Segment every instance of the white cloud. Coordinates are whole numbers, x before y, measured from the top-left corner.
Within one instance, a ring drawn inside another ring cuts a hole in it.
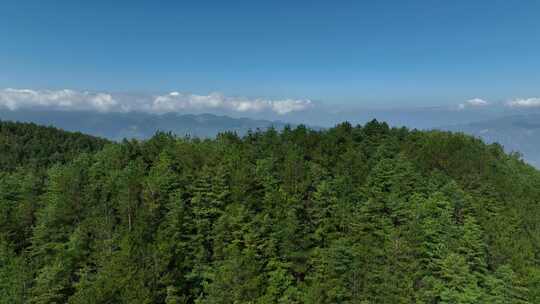
[[[461,110],[468,108],[475,107],[484,107],[490,105],[490,102],[486,100],[479,98],[472,98],[463,103],[459,104],[458,107]]]
[[[203,95],[185,94],[177,92],[172,92],[168,94],[155,97],[150,109],[153,112],[163,113],[164,112],[177,112],[182,110],[191,109],[199,110],[206,109],[213,109],[226,110],[238,112],[251,112],[272,111],[278,114],[286,114],[292,112],[304,110],[312,106],[311,100],[305,99],[294,99],[272,100],[259,98],[251,99],[240,97],[228,97],[218,93],[213,93],[209,95]]]
[[[171,92],[165,95],[149,96],[117,96],[107,93],[69,90],[40,90],[18,89],[2,89],[0,93],[0,108],[6,108],[12,110],[38,108],[46,108],[58,110],[87,110],[105,112],[122,112],[137,111],[157,113],[177,112],[195,110],[199,111],[212,110],[218,110],[238,112],[257,112],[270,111],[281,115],[293,112],[305,110],[313,105],[310,99],[285,99],[275,100],[259,98],[252,99],[240,97],[228,97],[218,93],[214,93],[207,95],[200,95],[177,92]]]
[[[118,106],[118,102],[109,94],[103,93],[99,93],[81,92],[67,89],[63,90],[38,90],[40,91],[25,89],[12,89],[8,88],[0,91],[0,107],[4,107],[12,110],[32,108],[48,108],[64,110],[94,110],[104,112],[113,110]]]
[[[511,107],[523,107],[527,108],[534,107],[540,107],[540,98],[520,98],[512,100],[511,100],[507,102],[507,105]]]
[[[483,99],[479,98],[474,98],[467,101],[467,104],[473,106],[486,106],[490,104],[489,102]]]
[[[279,114],[283,114],[291,112],[299,111],[303,110],[307,107],[311,106],[312,102],[309,100],[298,100],[287,99],[283,100],[271,101],[272,109]]]

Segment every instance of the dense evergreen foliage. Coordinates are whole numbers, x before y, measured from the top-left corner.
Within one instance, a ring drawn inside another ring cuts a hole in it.
[[[80,154],[86,152],[94,152],[101,149],[108,141],[79,133],[62,131],[52,127],[45,127],[30,123],[24,123],[4,121],[0,121],[0,171],[11,171],[21,166],[28,168],[43,168],[59,162],[64,163],[76,157]]]
[[[424,132],[390,128],[384,123],[374,121],[354,128],[347,122],[327,131],[313,131],[303,127],[250,133],[242,138],[227,132],[211,140],[184,139],[161,133],[146,141],[128,141],[108,145],[99,152],[82,154],[68,163],[48,167],[46,183],[42,186],[29,171],[15,170],[0,176],[0,303],[427,303],[540,303],[540,172],[520,161],[516,155],[506,155],[498,144],[487,145],[472,137],[444,132]],[[18,158],[12,163],[25,166]]]

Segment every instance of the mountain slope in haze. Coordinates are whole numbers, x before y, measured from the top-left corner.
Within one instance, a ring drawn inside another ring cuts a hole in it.
[[[158,131],[171,132],[179,136],[206,137],[212,137],[221,132],[232,131],[240,135],[246,134],[250,130],[265,129],[273,127],[279,130],[286,126],[284,122],[264,120],[258,120],[246,118],[235,118],[210,114],[181,114],[171,113],[159,115],[138,112],[122,113],[107,113],[67,111],[37,111],[21,110],[13,111],[5,110],[0,112],[0,119],[13,121],[30,122],[45,125],[51,125],[69,131],[77,131],[114,140],[120,140],[125,138],[148,139]]]
[[[540,167],[540,114],[531,114],[527,115],[519,115],[509,116],[491,120],[465,124],[443,127],[439,129],[462,132],[481,138],[488,143],[492,143],[497,142],[504,146],[506,152],[518,152],[522,154],[525,160],[537,167]]]

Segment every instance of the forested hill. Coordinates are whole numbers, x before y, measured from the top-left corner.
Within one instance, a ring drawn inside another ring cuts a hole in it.
[[[46,167],[55,163],[64,163],[74,158],[84,152],[94,152],[102,148],[109,141],[80,133],[68,132],[51,127],[38,126],[32,123],[25,123],[2,121],[0,119],[0,171],[9,171],[13,170],[18,166],[22,166],[35,168],[40,167]]]
[[[426,132],[389,128],[387,124],[373,121],[365,125],[354,127],[346,123],[325,131],[314,131],[303,127],[249,133],[242,138],[228,132],[207,140],[183,139],[161,133],[146,141],[126,141],[109,145],[95,153],[85,153],[64,165],[50,167],[45,186],[36,185],[31,172],[0,175],[0,303],[540,303],[540,172],[513,156],[506,155],[498,144],[487,145],[471,136],[437,131]]]

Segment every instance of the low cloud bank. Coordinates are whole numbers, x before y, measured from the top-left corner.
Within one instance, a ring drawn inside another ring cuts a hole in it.
[[[462,110],[476,108],[484,108],[488,106],[504,106],[517,109],[522,108],[540,108],[540,97],[534,97],[530,98],[518,98],[509,100],[505,102],[499,102],[493,103],[484,99],[480,98],[476,98],[470,99],[462,103],[458,104],[458,109]]]
[[[507,104],[508,106],[517,108],[522,107],[520,108],[525,108],[540,107],[540,98],[518,98],[520,99],[516,99],[508,101]]]
[[[207,95],[200,95],[176,92],[172,92],[164,95],[148,96],[139,96],[135,99],[123,96],[100,92],[79,91],[66,89],[62,90],[47,90],[13,89],[9,88],[0,90],[0,108],[6,108],[10,110],[44,108],[56,110],[77,111],[85,110],[103,112],[125,112],[138,111],[152,113],[180,112],[194,110],[220,110],[238,112],[263,112],[268,111],[281,115],[306,110],[314,105],[310,99],[282,99],[276,100],[259,98],[229,97],[219,93],[214,93]]]
[[[228,110],[238,112],[254,112],[271,111],[283,115],[291,112],[302,111],[312,106],[311,100],[305,99],[292,99],[272,100],[259,98],[255,99],[251,99],[239,97],[228,97],[218,93],[214,93],[209,95],[195,95],[176,92],[172,92],[166,95],[157,96],[150,106],[150,111],[155,112],[176,112],[188,109],[202,110],[203,109],[215,109]]]
[[[39,90],[39,91],[27,89],[12,89],[8,88],[0,91],[0,107],[4,107],[11,110],[39,108],[69,109],[78,110],[94,110],[102,112],[106,112],[115,109],[120,109],[121,105],[109,94],[103,93],[80,92],[72,90]]]
[[[472,98],[474,99],[470,99],[465,102],[458,105],[458,108],[462,110],[468,108],[473,108],[484,107],[490,105],[490,102],[486,100],[479,98]]]

